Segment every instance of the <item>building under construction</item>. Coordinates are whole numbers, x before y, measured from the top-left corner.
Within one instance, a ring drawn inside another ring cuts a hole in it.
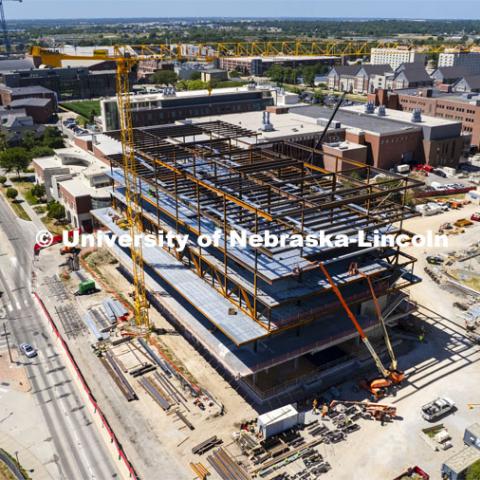
[[[370,235],[375,231],[397,234],[402,231],[402,221],[412,213],[406,205],[408,190],[419,185],[417,181],[343,158],[334,171],[324,170],[322,154],[315,144],[305,145],[284,141],[255,145],[256,132],[220,121],[134,129],[136,168],[141,187],[143,230],[150,233],[171,232],[189,235],[189,243],[182,252],[157,246],[143,246],[145,278],[151,301],[166,306],[158,292],[167,292],[179,306],[177,311],[169,310],[168,315],[199,349],[256,403],[268,402],[289,395],[300,396],[346,377],[368,365],[366,353],[358,341],[358,333],[319,267],[319,261],[326,267],[365,332],[380,342],[381,333],[369,283],[371,283],[387,323],[392,324],[411,311],[402,289],[420,281],[413,273],[414,259],[394,246],[362,246],[354,242],[360,229]],[[268,232],[278,235],[344,234],[352,240],[348,246],[325,246],[233,247],[226,238],[234,229],[248,236]],[[114,182],[113,207],[92,212],[100,223],[116,234],[126,233],[118,225],[126,203],[125,181],[121,155],[111,156],[111,175]],[[116,245],[112,251],[127,270],[131,267],[130,250]],[[197,236],[216,232],[220,239],[216,246],[200,247]],[[120,141],[120,132],[110,132],[110,136]]]

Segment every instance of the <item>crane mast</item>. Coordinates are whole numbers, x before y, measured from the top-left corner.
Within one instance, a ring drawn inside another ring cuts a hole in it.
[[[134,298],[134,319],[137,327],[148,330],[150,326],[147,297],[145,283],[142,244],[141,238],[143,231],[141,194],[141,180],[137,172],[137,166],[134,148],[134,134],[131,111],[131,103],[130,84],[129,80],[131,68],[135,61],[125,55],[117,60],[117,99],[122,145],[123,165],[124,181],[125,179],[126,216],[131,238],[131,254],[133,274]]]

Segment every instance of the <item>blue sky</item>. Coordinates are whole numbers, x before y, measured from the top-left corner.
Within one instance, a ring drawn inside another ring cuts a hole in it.
[[[459,18],[480,19],[480,0],[272,0],[23,0],[23,3],[5,1],[7,18],[14,19],[129,17],[230,16],[267,16],[338,17],[344,16],[351,17],[432,18]]]

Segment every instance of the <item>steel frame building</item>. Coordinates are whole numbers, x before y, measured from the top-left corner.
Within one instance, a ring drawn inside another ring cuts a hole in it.
[[[136,165],[142,201],[143,230],[152,233],[171,232],[189,234],[188,248],[181,252],[158,247],[144,247],[143,254],[147,283],[150,289],[158,285],[167,289],[185,306],[185,315],[179,321],[184,329],[224,371],[237,380],[255,402],[269,401],[289,391],[301,391],[307,378],[320,377],[328,362],[312,361],[318,353],[340,345],[351,352],[357,336],[327,281],[318,268],[319,260],[325,264],[364,328],[374,334],[378,329],[378,321],[369,306],[372,300],[365,278],[350,269],[352,262],[371,279],[386,316],[391,321],[406,313],[402,289],[420,281],[413,273],[414,258],[395,247],[360,246],[354,243],[344,247],[231,247],[226,237],[234,230],[248,236],[270,232],[277,235],[342,234],[358,240],[358,231],[401,233],[403,219],[414,214],[406,205],[407,191],[422,184],[414,179],[385,172],[365,164],[341,159],[342,170],[326,171],[322,164],[322,152],[314,146],[283,141],[247,147],[242,140],[254,138],[258,133],[221,121],[140,128],[134,130]],[[99,222],[115,233],[122,233],[117,224],[124,209],[126,195],[121,156],[111,156],[111,176],[114,181],[113,209],[102,209],[92,212]],[[196,241],[200,234],[212,234],[216,231],[220,240],[218,246],[200,247]],[[128,250],[116,248],[115,253],[123,265],[129,266]],[[113,138],[120,140],[120,132],[110,132]]]

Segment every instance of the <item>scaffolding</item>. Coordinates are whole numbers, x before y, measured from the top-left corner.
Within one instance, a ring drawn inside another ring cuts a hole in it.
[[[381,230],[401,234],[403,220],[414,213],[406,206],[407,190],[422,185],[419,181],[342,158],[342,170],[328,171],[322,167],[322,152],[313,147],[284,141],[247,147],[243,140],[256,137],[258,133],[221,121],[134,129],[135,168],[140,181],[138,194],[141,199],[144,232],[188,234],[192,240],[200,235],[221,231],[219,247],[204,248],[191,241],[183,252],[169,251],[174,260],[187,267],[225,298],[244,315],[228,319],[241,327],[242,317],[247,316],[262,328],[247,338],[230,330],[226,334],[237,344],[310,323],[339,309],[328,282],[318,269],[318,260],[328,265],[339,287],[365,283],[364,274],[372,279],[374,291],[379,296],[410,285],[418,280],[413,274],[414,258],[402,253],[398,247],[362,247],[329,248],[284,246],[280,247],[239,248],[228,246],[227,237],[234,229],[248,236],[268,232],[278,235],[315,235],[322,229],[326,235],[341,234],[353,237],[361,230],[370,233]],[[125,202],[126,190],[121,155],[115,155],[111,158],[111,175],[115,183],[114,196],[117,207],[121,209]],[[371,294],[366,284],[361,288],[352,288],[345,293],[348,303],[358,303],[368,300]],[[349,274],[348,267],[353,257],[358,265],[358,275]],[[121,140],[120,132],[110,132],[111,138]],[[222,322],[214,318],[209,319],[221,329]]]

